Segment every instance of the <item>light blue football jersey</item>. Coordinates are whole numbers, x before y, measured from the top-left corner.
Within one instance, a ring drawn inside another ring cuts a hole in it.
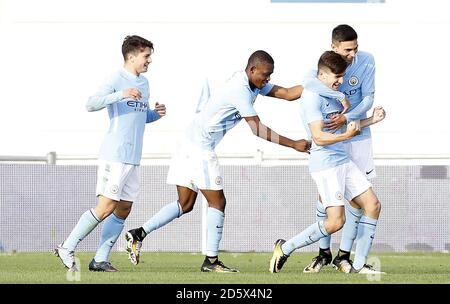
[[[308,124],[312,122],[322,120],[326,123],[335,114],[340,113],[343,109],[342,104],[335,98],[324,97],[315,92],[305,89],[300,99],[300,112],[304,126],[309,138],[312,138],[310,129]],[[313,140],[312,142],[309,159],[309,172],[315,172],[325,170],[345,163],[349,161],[343,141],[334,144],[323,146],[316,145],[316,144]],[[334,131],[324,130],[324,131],[338,134],[342,133],[343,128]]]
[[[339,92],[333,90],[327,87],[317,79],[317,70],[312,70],[308,72],[304,79],[304,85],[305,89],[311,90],[320,94],[326,97],[333,97],[343,101],[343,96],[347,98],[351,105],[348,111],[345,115],[348,122],[367,118],[367,112],[372,108],[374,101],[374,96],[375,86],[374,82],[375,74],[375,64],[373,56],[368,52],[358,51],[351,65],[346,69],[343,83],[339,88]],[[348,141],[356,141],[370,138],[371,134],[369,127],[364,127],[359,135],[353,137]],[[344,95],[335,95],[338,93]]]
[[[111,76],[100,88],[93,96],[89,97],[86,107],[88,111],[95,111],[107,108],[110,120],[110,127],[104,139],[100,149],[99,159],[110,161],[136,165],[140,164],[142,154],[143,138],[146,123],[157,121],[160,117],[156,111],[149,108],[149,87],[148,80],[142,75],[136,76],[123,68]],[[123,91],[130,88],[137,88],[141,93],[141,97],[138,101],[130,98],[123,99]]]
[[[253,106],[258,94],[266,95],[273,89],[273,84],[268,83],[263,88],[251,90],[248,77],[245,71],[234,72],[232,77],[226,81],[222,87],[211,93],[207,101],[203,106],[200,112],[196,113],[194,118],[186,132],[188,138],[195,144],[204,149],[210,150],[214,150],[226,133],[240,122],[243,117],[249,117],[258,115]]]
[[[351,105],[349,110],[345,115],[348,122],[367,118],[367,113],[372,107],[374,102],[375,82],[375,66],[374,57],[369,53],[361,51],[358,51],[351,65],[346,70],[343,83],[338,89],[345,94]],[[370,127],[362,128],[361,133],[348,141],[356,141],[366,139],[371,137]]]

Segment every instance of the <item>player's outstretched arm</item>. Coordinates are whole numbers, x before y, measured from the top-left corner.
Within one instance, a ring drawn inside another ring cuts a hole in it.
[[[268,96],[281,99],[292,101],[297,99],[300,98],[303,91],[303,87],[302,85],[298,85],[290,88],[285,88],[280,86],[274,85],[272,89],[267,95]]]
[[[249,125],[254,135],[255,135],[265,140],[284,146],[292,148],[300,152],[309,152],[310,146],[311,143],[307,140],[303,139],[297,141],[280,135],[263,124],[260,120],[258,116],[253,116],[249,117],[245,117],[245,119]]]

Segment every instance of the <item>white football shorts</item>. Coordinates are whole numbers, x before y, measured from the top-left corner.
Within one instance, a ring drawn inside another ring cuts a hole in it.
[[[346,163],[329,169],[310,173],[316,184],[324,206],[324,208],[332,206],[345,206],[345,200],[350,201],[355,197],[363,193],[373,185],[366,179],[364,175],[352,161]]]
[[[98,161],[97,181],[96,196],[101,195],[116,201],[124,200],[132,202],[136,201],[139,195],[140,187],[140,169],[138,165],[124,164],[124,163],[99,160]]]
[[[167,183],[186,187],[191,189],[197,193],[199,189],[204,190],[223,190],[223,177],[215,151],[204,149],[192,143],[188,139],[184,139],[181,143],[178,144],[175,152],[172,158],[167,178]]]
[[[345,145],[347,152],[351,159],[356,165],[364,174],[366,179],[370,180],[376,177],[376,172],[373,157],[372,141],[371,138],[362,140],[346,142]]]

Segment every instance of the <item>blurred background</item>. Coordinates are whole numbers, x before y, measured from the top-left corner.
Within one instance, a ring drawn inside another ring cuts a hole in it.
[[[212,83],[229,77],[234,71],[244,69],[249,55],[259,48],[267,51],[275,58],[275,69],[271,82],[284,86],[301,84],[305,73],[315,66],[322,51],[330,49],[332,29],[338,24],[348,23],[358,32],[360,50],[371,52],[377,61],[375,105],[383,105],[387,112],[387,120],[373,128],[375,155],[448,155],[450,151],[446,113],[450,113],[450,104],[445,90],[450,62],[446,57],[450,24],[445,1],[401,1],[397,0],[348,2],[382,2],[378,3],[322,3],[318,1],[296,1],[314,3],[289,3],[295,1],[267,0],[226,1],[196,0],[187,1],[179,0],[94,0],[62,1],[0,0],[1,70],[0,155],[43,155],[53,150],[59,155],[96,155],[109,124],[105,110],[89,114],[85,109],[87,99],[109,74],[122,66],[121,44],[125,35],[138,34],[154,42],[155,51],[150,69],[145,75],[151,82],[151,103],[166,103],[168,114],[163,120],[147,126],[143,153],[171,153],[177,138],[194,113],[203,80],[208,77]],[[306,137],[298,110],[298,102],[287,102],[259,96],[255,105],[262,121],[280,133],[295,138]],[[241,124],[218,147],[218,153],[252,153],[259,149],[270,155],[294,155],[295,151],[265,142],[253,136],[246,124]]]

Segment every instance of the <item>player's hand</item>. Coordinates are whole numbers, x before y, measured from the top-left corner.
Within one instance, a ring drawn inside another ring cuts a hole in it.
[[[346,97],[342,102],[343,109],[341,113],[341,114],[345,114],[349,109],[351,105],[350,104],[350,103]]]
[[[305,140],[306,139],[302,139],[294,142],[294,144],[293,148],[298,151],[301,152],[309,153],[309,152],[311,145],[311,141]]]
[[[161,117],[165,116],[166,114],[166,108],[164,104],[159,104],[157,101],[155,104],[155,110],[160,116]]]
[[[381,107],[383,106],[378,106],[374,108],[372,117],[373,123],[376,123],[383,120],[384,119],[386,115],[385,110]]]
[[[131,98],[135,100],[139,100],[141,97],[141,93],[138,89],[134,88],[130,88],[123,91],[123,98]]]
[[[360,122],[358,119],[357,121],[353,121],[348,124],[347,127],[346,133],[349,137],[350,138],[355,136],[356,135],[360,134],[361,130],[360,126]]]
[[[336,114],[331,118],[329,122],[325,123],[324,122],[324,127],[328,130],[334,131],[342,127],[346,122],[347,121],[345,116],[342,114]]]

